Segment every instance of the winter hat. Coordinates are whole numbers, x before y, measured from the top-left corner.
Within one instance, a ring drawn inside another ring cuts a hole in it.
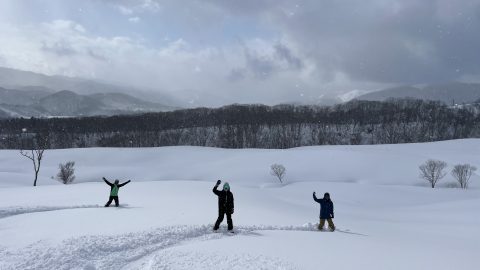
[[[113,182],[116,184],[120,183],[119,182],[119,180],[117,179]]]
[[[330,194],[328,192],[324,194],[324,198],[330,198]]]
[[[230,190],[230,187],[228,182],[225,182],[223,186],[223,189],[226,190]]]

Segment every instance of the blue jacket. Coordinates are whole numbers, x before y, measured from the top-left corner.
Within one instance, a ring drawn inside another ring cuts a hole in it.
[[[320,215],[320,219],[325,219],[334,218],[334,209],[333,202],[329,199],[321,198],[323,199],[318,199],[314,193],[313,198],[314,200],[321,205]]]

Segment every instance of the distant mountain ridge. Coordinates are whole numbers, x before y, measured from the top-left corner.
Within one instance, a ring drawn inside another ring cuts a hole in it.
[[[36,102],[42,98],[47,96],[53,93],[53,91],[48,91],[44,89],[34,90],[28,89],[24,90],[8,89],[0,87],[0,104],[19,105],[29,105]]]
[[[140,95],[144,92],[135,89],[91,80],[61,76],[49,76],[32,72],[0,67],[0,118],[13,117],[50,117],[55,116],[68,117],[102,115],[109,116],[119,114],[125,114],[168,111],[180,108],[169,97],[165,97],[164,102],[159,102],[149,96],[147,101],[132,96],[128,93],[135,93]],[[159,94],[159,99],[163,100]]]
[[[219,99],[215,102],[223,106],[226,101],[207,93],[201,94],[188,90],[179,91],[175,92],[175,98],[162,92],[154,93],[137,89],[130,87],[120,86],[99,81],[55,75],[51,76],[32,72],[0,67],[0,118],[11,117],[48,117],[55,116],[66,117],[125,114],[166,111],[197,106],[205,103],[209,100]],[[424,86],[402,86],[371,92],[366,89],[359,90],[357,89],[334,96],[306,94],[292,101],[282,101],[284,103],[329,106],[346,102],[354,99],[361,100],[384,101],[390,98],[409,98],[440,101],[449,105],[474,103],[480,99],[480,83],[471,83],[449,82],[451,83],[436,84]],[[145,99],[133,97],[132,93]]]
[[[0,67],[0,87],[23,90],[28,89],[34,90],[49,89],[55,92],[66,90],[72,91],[76,93],[86,95],[86,94],[105,93],[118,92],[127,94],[139,90],[130,87],[120,86],[98,81],[64,76],[56,75],[51,76],[33,72],[25,71],[2,67]]]
[[[100,93],[88,95],[81,95],[71,91],[65,90],[53,93],[43,90],[19,90],[0,88],[0,118],[15,117],[68,117],[87,116],[102,115],[109,116],[119,114],[126,114],[168,111],[178,109],[175,107],[167,106],[152,102],[144,101],[128,95],[119,93]]]
[[[480,99],[480,83],[471,83],[451,82],[449,83],[427,85],[423,87],[405,86],[396,87],[374,92],[372,92],[356,97],[359,100],[382,101],[391,98],[410,98],[426,100],[434,100],[443,102],[449,105],[468,103],[472,103]]]

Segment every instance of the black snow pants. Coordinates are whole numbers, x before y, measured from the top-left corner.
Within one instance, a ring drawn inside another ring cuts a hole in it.
[[[113,200],[115,200],[115,206],[118,207],[119,205],[119,201],[118,196],[110,196],[108,201],[105,206],[105,207],[109,207]]]
[[[233,222],[231,217],[231,213],[225,211],[225,209],[219,209],[219,215],[217,220],[214,226],[214,230],[218,230],[219,227],[221,223],[224,219],[224,215],[228,216],[227,217],[228,230],[232,230],[233,228]]]

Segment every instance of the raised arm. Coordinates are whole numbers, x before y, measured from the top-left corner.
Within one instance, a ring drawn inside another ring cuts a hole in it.
[[[319,199],[316,197],[316,193],[314,191],[313,194],[313,198],[315,202],[320,203],[321,203],[321,200],[323,199]]]
[[[221,180],[218,180],[216,184],[213,188],[212,190],[214,194],[216,194],[218,196],[221,194],[220,191],[217,190],[217,189],[221,182]]]
[[[114,185],[108,181],[104,176],[103,178],[102,178],[107,185],[112,186]]]
[[[132,181],[130,180],[128,180],[128,181],[118,185],[118,187],[122,187]]]

